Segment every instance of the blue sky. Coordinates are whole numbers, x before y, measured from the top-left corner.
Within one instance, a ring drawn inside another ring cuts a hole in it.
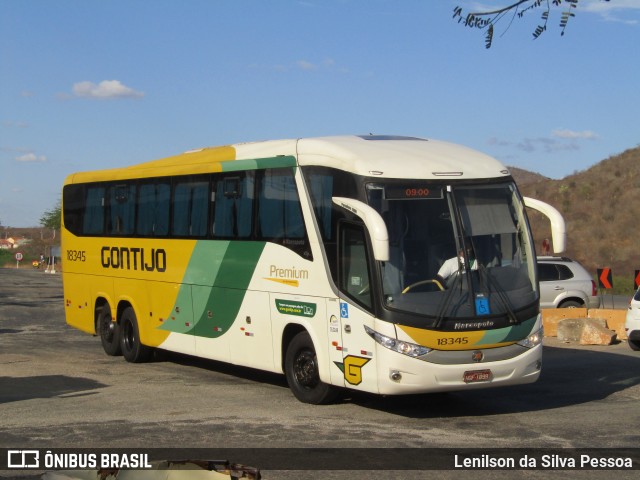
[[[560,37],[560,9],[552,10],[548,31],[535,41],[531,35],[541,16],[540,9],[511,24],[505,18],[496,29],[493,48],[485,50],[483,32],[462,27],[451,19],[456,4],[473,11],[480,3],[458,0],[108,0],[0,0],[0,225],[13,227],[36,226],[42,213],[56,205],[64,178],[71,172],[131,165],[201,147],[246,141],[341,134],[386,133],[448,140],[478,149],[507,163],[558,179],[640,144],[640,0],[582,0],[564,36]],[[494,7],[508,3],[488,0],[481,5]]]

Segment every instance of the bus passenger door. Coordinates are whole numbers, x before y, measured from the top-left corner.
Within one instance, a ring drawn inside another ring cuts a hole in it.
[[[326,302],[327,306],[326,315],[328,322],[328,333],[330,372],[331,383],[340,386],[344,385],[342,328],[340,309],[341,303],[339,298],[328,298]]]
[[[374,316],[369,312],[373,309],[372,276],[370,271],[371,257],[365,227],[360,223],[341,222],[339,229],[339,245],[338,256],[339,260],[338,277],[340,296],[338,312],[341,338],[342,370],[345,386],[368,391],[377,391],[377,373],[373,357],[375,341],[366,333],[365,325],[373,326]]]

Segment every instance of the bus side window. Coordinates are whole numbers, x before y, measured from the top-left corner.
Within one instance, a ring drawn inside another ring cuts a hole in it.
[[[219,177],[214,178],[215,191],[214,200],[214,219],[212,230],[214,238],[244,238],[248,239],[252,236],[253,224],[254,176],[254,172],[246,172],[241,176],[237,174],[233,176]]]
[[[191,237],[202,237],[206,235],[208,218],[209,194],[209,182],[200,178],[178,182],[175,186],[173,201],[173,212],[172,235],[180,237],[182,236]]]
[[[135,204],[136,200],[136,186],[133,184],[118,184],[110,186],[109,191],[109,212],[107,233],[118,235],[131,235],[134,231]]]
[[[82,234],[82,222],[84,210],[84,186],[71,184],[72,185],[66,185],[63,189],[63,202],[62,202],[64,209],[63,216],[65,228],[76,235]]]
[[[333,190],[333,176],[328,173],[318,172],[311,170],[309,174],[309,179],[308,186],[314,210],[321,233],[322,237],[325,241],[329,240],[333,238],[332,231],[332,210],[333,206],[332,202]]]
[[[139,190],[137,225],[136,230],[137,234],[144,236],[166,236],[169,231],[170,199],[170,185],[167,181],[140,185]]]
[[[268,169],[264,173],[258,198],[258,210],[259,232],[263,238],[279,241],[301,239],[305,239],[305,228],[297,189],[291,169]]]
[[[104,233],[105,187],[103,186],[91,186],[86,189],[86,197],[84,217],[83,228],[83,233],[86,235],[98,235]]]

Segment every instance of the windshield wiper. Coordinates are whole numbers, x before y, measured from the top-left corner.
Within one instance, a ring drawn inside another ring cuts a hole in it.
[[[495,292],[502,306],[507,313],[511,324],[518,324],[519,322],[517,317],[514,312],[510,301],[504,289],[499,284],[490,274],[484,265],[479,264],[478,269],[481,274],[481,278],[485,281],[489,288],[488,289],[489,293]]]
[[[458,287],[460,294],[460,301],[458,305],[451,310],[450,314],[453,315],[462,304],[468,299],[470,300],[468,293],[466,297],[462,295],[463,289],[463,281],[462,277],[466,275],[459,270],[454,276],[452,284],[446,288],[445,295],[439,306],[436,316],[436,320],[433,325],[433,328],[440,328],[447,312],[449,311],[453,297],[454,297],[453,293]]]

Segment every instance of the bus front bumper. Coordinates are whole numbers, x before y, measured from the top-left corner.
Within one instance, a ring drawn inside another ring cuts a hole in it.
[[[516,356],[498,361],[482,362],[472,362],[472,351],[467,351],[469,363],[438,364],[406,356],[377,345],[378,385],[379,395],[408,394],[487,388],[532,383],[539,378],[542,361],[542,344],[529,349],[522,346],[522,353]]]

